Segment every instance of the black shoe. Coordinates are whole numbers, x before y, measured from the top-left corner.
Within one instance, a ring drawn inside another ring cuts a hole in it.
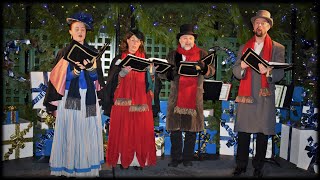
[[[233,173],[233,176],[237,176],[241,175],[241,174],[246,172],[246,168],[244,168],[236,167]]]
[[[120,169],[123,170],[123,169],[128,170],[128,166],[127,168],[124,168],[120,163]]]
[[[183,161],[183,165],[187,167],[188,166],[192,166],[193,165],[191,161]]]
[[[139,166],[133,166],[135,170],[142,170],[143,168]]]
[[[175,160],[171,161],[168,165],[170,167],[177,167],[179,165],[179,161]]]
[[[263,174],[261,170],[259,169],[254,169],[254,171],[253,176],[256,177],[260,178],[263,177]]]

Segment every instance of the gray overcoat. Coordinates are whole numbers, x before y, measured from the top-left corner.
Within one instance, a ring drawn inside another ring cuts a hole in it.
[[[275,83],[281,80],[284,76],[284,69],[272,69],[272,77],[268,77],[267,80],[268,81],[271,94],[271,96],[259,96],[259,92],[261,85],[261,81],[260,74],[252,70],[252,96],[255,102],[251,103],[238,103],[237,110],[237,115],[235,124],[234,131],[239,132],[256,133],[260,132],[266,135],[275,135],[276,114],[275,103]],[[285,62],[285,47],[279,43],[273,41],[272,56],[271,62]],[[245,74],[241,75],[241,65],[240,67],[241,60],[240,60],[244,46],[245,45],[241,45],[239,50],[236,61],[233,67],[233,72],[234,76],[238,79],[242,79]]]
[[[174,79],[170,83],[170,93],[168,99],[167,113],[166,120],[166,130],[171,131],[177,130],[186,131],[196,132],[203,131],[204,129],[203,103],[203,92],[204,94],[203,85],[204,75],[198,75],[198,82],[196,98],[196,116],[178,114],[174,112],[174,107],[176,106],[178,94],[179,88],[178,90],[179,84],[179,77],[180,77],[177,73],[177,61],[182,61],[182,55],[177,53],[174,49],[174,51],[169,52],[166,58],[170,64],[174,65],[173,70],[173,75]],[[207,77],[212,76],[215,72],[214,66],[213,64],[209,66],[208,71]],[[201,49],[200,54],[201,59],[208,54],[205,50]],[[167,79],[167,73],[163,74],[159,74],[160,79]],[[188,97],[188,94],[184,95]]]

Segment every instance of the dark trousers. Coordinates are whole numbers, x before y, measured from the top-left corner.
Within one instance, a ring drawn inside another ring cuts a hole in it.
[[[159,77],[158,76],[157,72],[155,75],[155,79],[154,82],[155,80],[154,95],[154,105],[152,105],[153,117],[157,117],[159,112],[160,112],[160,92],[162,87],[162,83]]]
[[[236,161],[237,167],[243,168],[246,169],[248,162],[249,158],[249,154],[250,138],[251,133],[239,132],[238,133],[238,141],[237,150]],[[263,133],[257,133],[256,144],[256,153],[253,159],[252,160],[252,164],[255,169],[260,169],[260,171],[263,167],[266,153],[268,140],[268,135],[264,135]]]
[[[185,139],[183,144],[182,140],[183,142],[182,135],[182,131],[178,131],[171,131],[170,137],[171,143],[171,157],[172,161],[177,161],[182,159],[184,161],[193,161],[195,143],[196,139],[196,132],[192,132],[186,131],[185,134]]]

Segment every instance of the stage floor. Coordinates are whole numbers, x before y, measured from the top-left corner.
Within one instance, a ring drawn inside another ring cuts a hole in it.
[[[235,166],[235,160],[233,156],[220,155],[213,158],[206,158],[200,161],[199,160],[193,161],[193,167],[184,167],[182,163],[176,168],[166,166],[170,161],[170,156],[158,157],[157,166],[146,167],[142,170],[135,170],[132,166],[127,169],[122,169],[118,166],[113,170],[105,164],[102,165],[102,169],[100,172],[100,177],[118,178],[131,177],[137,178],[138,177],[144,178],[145,177],[163,178],[174,177],[232,177],[232,173]],[[38,178],[47,177],[56,177],[50,175],[50,171],[48,163],[48,159],[42,159],[38,160],[33,157],[7,161],[2,161],[2,177],[34,177]],[[268,162],[267,161],[263,170],[264,174],[264,177],[290,177],[313,178],[317,176],[315,173],[298,168],[293,164],[281,158],[277,158],[276,160],[280,165],[280,167],[273,163]],[[253,173],[253,170],[250,159],[246,173],[241,177],[251,177]]]

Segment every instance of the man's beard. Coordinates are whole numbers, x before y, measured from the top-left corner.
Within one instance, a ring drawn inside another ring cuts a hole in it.
[[[258,31],[257,28],[254,32],[257,37],[263,37],[263,35],[262,31]]]

